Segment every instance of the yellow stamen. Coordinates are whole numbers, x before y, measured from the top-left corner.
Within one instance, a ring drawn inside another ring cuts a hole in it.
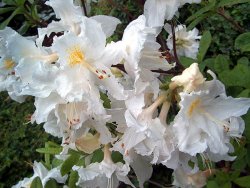
[[[85,56],[83,52],[81,50],[79,46],[77,46],[73,47],[73,48],[69,50],[69,65],[72,66],[77,65],[75,64],[80,64],[85,62]]]
[[[86,61],[85,56],[83,52],[79,46],[75,46],[69,50],[68,63],[71,67],[72,67],[79,64],[85,67],[91,71],[93,73],[97,75],[99,79],[103,79],[106,78],[111,76],[105,72],[107,71],[103,70],[99,70],[94,67]]]
[[[6,59],[4,62],[4,68],[8,70],[12,69],[13,68],[15,64],[14,61],[13,61],[10,59]]]
[[[197,109],[197,105],[198,107],[201,102],[200,99],[197,99],[193,101],[190,106],[188,110],[188,116],[191,117],[193,112],[195,109],[196,107]]]

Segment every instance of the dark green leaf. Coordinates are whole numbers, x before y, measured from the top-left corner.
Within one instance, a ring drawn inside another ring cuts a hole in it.
[[[51,179],[46,183],[45,188],[57,188],[58,187],[57,184],[56,180],[52,179]]]
[[[0,24],[0,30],[5,28],[14,17],[15,16],[18,14],[22,14],[23,12],[23,8],[22,7],[18,7],[15,11],[13,11],[11,15],[4,21]]]
[[[201,63],[206,54],[207,51],[211,43],[212,39],[211,33],[209,31],[205,31],[200,41],[200,45],[199,50],[197,57],[198,62]]]
[[[219,188],[219,185],[215,182],[217,181],[208,181],[206,187],[209,188]]]
[[[206,13],[198,17],[194,20],[188,25],[187,30],[191,30],[202,21],[208,17],[214,14],[210,12],[209,12],[207,13]]]
[[[80,155],[78,154],[71,154],[64,162],[61,167],[61,172],[62,176],[63,176],[71,171],[72,167],[79,161]]]
[[[195,62],[195,60],[191,58],[182,56],[179,58],[182,65],[186,68],[190,66],[191,64]]]
[[[77,171],[74,171],[72,170],[69,177],[69,183],[68,184],[69,188],[76,188],[77,186],[76,187],[76,182],[77,182],[79,177]]]
[[[187,19],[186,22],[189,22],[194,20],[202,16],[203,16],[203,14],[215,8],[216,0],[211,0],[213,1],[209,2],[209,4],[199,10]]]
[[[3,14],[16,9],[15,7],[3,7],[5,8],[0,8],[0,14]]]
[[[39,148],[35,150],[37,151],[37,152],[46,154],[50,154],[54,155],[59,154],[62,150],[62,148]]]
[[[214,68],[217,73],[224,72],[222,71],[229,70],[229,66],[231,63],[229,57],[225,55],[218,55],[215,60]]]
[[[116,151],[114,151],[114,153],[113,151],[111,156],[114,163],[121,162],[123,162],[123,158],[122,154]]]
[[[250,187],[250,176],[244,176],[246,177],[241,177],[236,179],[235,181],[234,179],[234,183],[242,187]]]
[[[41,181],[39,177],[35,177],[37,178],[34,178],[31,184],[30,188],[43,188],[42,182]]]
[[[248,33],[244,33],[238,36],[235,41],[235,46],[236,48],[241,50],[243,52],[249,52],[250,50],[250,32],[246,32]]]
[[[248,2],[249,4],[249,0],[220,0],[219,5],[218,3],[218,7],[226,6],[230,6],[242,3],[244,3]]]
[[[221,73],[219,75],[220,80],[226,85],[229,86],[239,86],[244,87],[250,89],[250,67],[243,64],[238,64],[233,70],[229,71],[224,71]]]
[[[91,163],[97,162],[101,162],[103,160],[104,154],[102,150],[100,149],[96,150],[93,154],[93,156],[91,160]]]

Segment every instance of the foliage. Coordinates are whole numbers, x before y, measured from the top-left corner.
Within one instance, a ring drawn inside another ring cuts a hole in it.
[[[29,175],[32,171],[32,162],[35,160],[41,160],[42,156],[35,152],[37,148],[42,147],[47,140],[51,139],[43,130],[42,126],[37,125],[28,123],[31,114],[34,110],[33,103],[32,105],[33,99],[29,98],[26,103],[20,104],[11,100],[6,93],[1,93],[0,98],[0,124],[1,128],[0,137],[0,151],[1,149],[0,158],[0,187],[9,187],[14,184],[23,177]]]

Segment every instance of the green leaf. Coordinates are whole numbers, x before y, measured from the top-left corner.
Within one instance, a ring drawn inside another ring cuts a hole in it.
[[[224,72],[222,71],[229,70],[229,66],[231,63],[230,58],[229,60],[229,56],[223,55],[222,56],[221,54],[217,56],[215,60],[214,68],[217,73]]]
[[[18,30],[18,33],[21,35],[25,34],[29,28],[30,26],[30,25],[26,20]]]
[[[190,16],[186,21],[187,22],[193,21],[194,20],[202,16],[202,14],[207,12],[215,8],[216,1],[214,0],[210,2],[209,3],[209,4],[202,8],[198,11]]]
[[[103,160],[104,154],[102,150],[100,149],[96,150],[93,154],[93,156],[91,160],[91,163],[100,162]]]
[[[0,30],[4,29],[14,17],[15,16],[18,14],[22,14],[23,12],[23,7],[19,7],[14,11],[13,11],[11,15],[4,21],[0,24]]]
[[[18,6],[23,6],[26,0],[16,0],[17,7]]]
[[[76,182],[77,182],[79,177],[77,171],[74,171],[72,170],[69,177],[69,183],[68,184],[69,188],[76,188],[77,186],[76,187]]]
[[[214,14],[213,12],[210,12],[206,13],[198,17],[194,20],[188,25],[187,30],[191,30],[198,24],[203,20],[210,16]]]
[[[183,56],[182,56],[179,58],[182,65],[186,68],[190,66],[191,64],[195,62],[195,60],[191,58]]]
[[[215,182],[217,181],[208,181],[206,187],[209,188],[219,188],[219,185]]]
[[[199,50],[197,57],[198,62],[201,63],[206,54],[207,51],[211,43],[212,39],[211,33],[209,31],[205,31],[200,41],[200,45]]]
[[[63,176],[71,171],[72,167],[79,161],[80,155],[78,154],[71,154],[64,162],[61,167],[61,175]]]
[[[57,184],[56,180],[52,179],[51,179],[46,183],[45,188],[57,188],[58,187]]]
[[[53,162],[51,163],[53,168],[56,167],[60,166],[63,162],[62,160],[55,158],[51,161]]]
[[[238,86],[250,89],[250,67],[243,64],[238,64],[233,70],[229,71],[224,71],[221,73],[219,75],[220,80],[227,86]]]
[[[242,3],[247,3],[248,2],[249,4],[249,0],[220,0],[219,5],[218,3],[218,7],[226,6],[230,6]]]
[[[199,66],[201,71],[204,71],[205,67],[206,67],[213,71],[214,72],[215,72],[214,67],[215,62],[215,58],[208,58],[206,59],[199,64]]]
[[[250,187],[250,176],[244,176],[246,177],[242,177],[238,178],[235,180],[233,182],[238,185],[242,187]]]
[[[50,154],[45,154],[45,163],[48,167],[50,164]],[[49,147],[48,143],[45,143],[45,148],[49,148]]]
[[[15,7],[3,7],[5,8],[0,8],[0,14],[3,14],[16,9]]]
[[[250,97],[250,89],[246,89],[242,91],[237,97],[244,97],[246,98]]]
[[[114,151],[113,151],[111,156],[114,163],[121,162],[123,162],[123,156],[120,152]]]
[[[8,5],[16,5],[16,1],[14,0],[3,0],[3,4],[4,3]]]
[[[243,52],[249,52],[250,50],[250,32],[245,32],[247,33],[244,33],[238,36],[235,41],[235,46],[236,48],[241,50]]]
[[[244,57],[240,58],[237,62],[237,64],[240,64],[248,66],[250,65],[249,63],[249,59],[247,57]]]
[[[62,148],[39,148],[35,150],[37,151],[37,152],[45,154],[50,154],[54,155],[59,154],[62,150]]]
[[[106,94],[102,92],[100,92],[100,97],[103,102],[104,109],[105,108],[110,109],[111,107],[111,102],[110,104],[111,101],[110,100]]]
[[[31,184],[30,188],[43,188],[42,182],[41,181],[39,177],[35,177],[37,178],[34,178]]]
[[[228,182],[226,183],[219,187],[222,188],[231,188],[232,186],[231,182]]]

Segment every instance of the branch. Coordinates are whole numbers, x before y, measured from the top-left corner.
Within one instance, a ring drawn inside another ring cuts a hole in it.
[[[176,46],[176,42],[175,31],[175,24],[173,20],[172,19],[171,24],[172,35],[173,45],[173,50],[175,59],[176,65],[177,68],[183,70],[185,69],[181,63],[180,62],[178,58]]]
[[[245,31],[245,29],[240,26],[239,23],[234,20],[230,15],[226,15],[224,10],[223,8],[219,8],[216,12],[217,14],[221,16],[232,24],[236,30],[237,30],[241,33],[244,33]]]
[[[159,73],[165,75],[177,75],[183,72],[181,71],[183,70],[175,70],[174,68],[172,69],[167,71],[161,70],[150,70],[153,72]],[[125,69],[123,64],[116,64],[118,65],[113,65],[111,66],[119,69],[125,73],[127,73]]]
[[[85,0],[81,0],[83,10],[86,17],[88,16],[87,14],[86,3],[85,5]]]

